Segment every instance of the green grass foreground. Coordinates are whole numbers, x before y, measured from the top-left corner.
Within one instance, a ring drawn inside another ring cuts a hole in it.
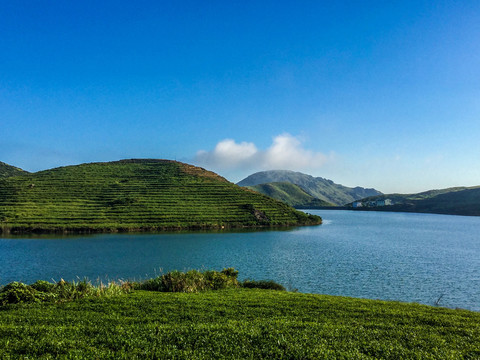
[[[157,358],[194,359],[257,359],[261,358],[284,359],[480,359],[480,313],[433,307],[422,305],[255,289],[238,288],[194,293],[171,293],[137,290],[120,296],[85,298],[71,302],[55,303],[47,302],[9,305],[0,309],[0,359],[17,358],[70,358],[153,359]]]

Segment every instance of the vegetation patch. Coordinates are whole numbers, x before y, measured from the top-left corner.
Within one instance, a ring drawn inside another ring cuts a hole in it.
[[[139,290],[163,292],[177,292],[190,293],[243,287],[264,289],[285,290],[283,286],[270,280],[264,280],[256,281],[252,280],[238,281],[238,271],[233,268],[227,268],[220,271],[210,270],[203,271],[191,270],[184,272],[172,271],[154,278],[138,282],[126,281],[113,281],[106,284],[99,282],[95,284],[85,279],[77,282],[70,282],[62,280],[56,283],[41,280],[29,285],[18,282],[10,283],[0,289],[0,306],[6,306],[10,304],[50,302],[66,302],[91,297],[106,297],[123,295],[135,290]]]
[[[5,306],[11,304],[25,303],[58,302],[72,301],[87,297],[101,297],[116,296],[128,293],[133,290],[133,283],[120,281],[121,282],[111,282],[107,284],[99,283],[95,285],[88,281],[84,280],[77,282],[69,282],[61,280],[57,283],[52,283],[41,280],[29,285],[18,282],[12,282],[0,289],[0,306]]]
[[[173,271],[152,279],[136,284],[134,288],[141,290],[168,292],[186,292],[186,293],[210,290],[215,290],[231,288],[238,288],[240,285],[237,279],[238,271],[232,268],[228,268],[221,271],[208,270],[203,272],[196,270],[190,270],[186,272]]]

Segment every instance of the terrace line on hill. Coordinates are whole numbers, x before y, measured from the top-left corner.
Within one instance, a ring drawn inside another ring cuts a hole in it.
[[[198,167],[170,160],[134,159],[103,163],[94,163],[62,167],[35,173],[29,173],[0,179],[0,228],[3,233],[97,232],[140,231],[155,231],[189,229],[211,229],[313,225],[321,224],[321,218],[298,211],[283,203],[231,183],[217,174]]]

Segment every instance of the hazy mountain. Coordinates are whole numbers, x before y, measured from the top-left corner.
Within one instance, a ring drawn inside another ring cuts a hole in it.
[[[278,200],[282,201],[295,208],[310,209],[329,206],[335,206],[332,204],[314,197],[307,193],[297,185],[286,182],[274,182],[272,183],[261,184],[247,187],[248,188]]]
[[[252,186],[275,182],[288,182],[297,185],[310,195],[314,197],[329,203],[340,206],[370,196],[381,195],[381,192],[373,189],[358,187],[352,188],[337,184],[330,180],[301,173],[287,170],[274,170],[270,171],[264,171],[255,173],[249,176],[238,183],[241,186]]]
[[[0,161],[0,178],[5,178],[7,177],[19,175],[26,174],[27,172],[21,169],[7,164]]]

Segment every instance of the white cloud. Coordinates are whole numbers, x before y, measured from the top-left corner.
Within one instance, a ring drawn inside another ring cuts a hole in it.
[[[263,167],[271,169],[275,168],[282,169],[311,169],[318,168],[325,164],[328,159],[326,155],[307,150],[302,147],[302,142],[296,137],[285,133],[274,138],[273,143],[266,151],[263,155]]]
[[[272,144],[266,150],[259,150],[256,145],[250,142],[245,142],[237,143],[231,139],[226,139],[219,142],[216,146],[214,150],[209,151],[201,150],[197,152],[194,162],[202,166],[212,169],[219,170],[232,169],[257,170],[264,170],[283,169],[303,171],[310,169],[317,169],[323,166],[332,157],[321,153],[305,149],[300,138],[285,133],[275,137]]]
[[[213,151],[207,151],[201,150],[197,152],[196,159],[195,161],[202,164],[207,165],[207,164],[222,168],[229,168],[242,166],[244,163],[248,163],[259,151],[253,143],[242,142],[238,144],[233,139],[225,139],[218,143]]]

